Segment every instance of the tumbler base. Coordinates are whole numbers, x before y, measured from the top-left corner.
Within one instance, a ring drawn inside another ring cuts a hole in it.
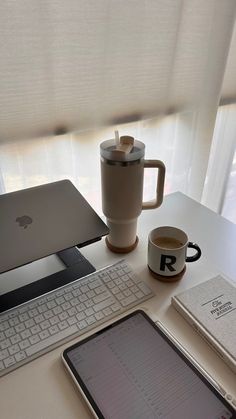
[[[126,247],[117,247],[110,244],[107,237],[105,239],[106,244],[109,249],[110,250],[115,253],[128,253],[132,251],[136,248],[137,245],[139,240],[137,236],[136,237],[135,243],[130,246]]]

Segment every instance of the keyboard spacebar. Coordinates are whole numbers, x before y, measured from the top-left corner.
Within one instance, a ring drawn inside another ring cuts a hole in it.
[[[25,351],[27,354],[27,356],[30,356],[45,349],[58,342],[58,343],[62,340],[71,335],[78,332],[78,328],[75,324],[53,335],[48,338],[37,343],[26,349]]]

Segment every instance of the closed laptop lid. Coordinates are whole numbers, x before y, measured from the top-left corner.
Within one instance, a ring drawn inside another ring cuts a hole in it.
[[[0,273],[4,272],[76,245],[80,247],[97,240],[108,233],[108,228],[84,198],[68,179],[59,181],[35,187],[0,195]]]

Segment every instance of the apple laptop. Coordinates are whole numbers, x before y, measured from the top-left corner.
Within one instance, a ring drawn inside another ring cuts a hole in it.
[[[63,180],[1,195],[0,196],[0,274],[23,265],[56,253],[62,250],[75,246],[81,247],[100,239],[104,235],[108,234],[108,228],[105,224],[81,194],[69,180]]]

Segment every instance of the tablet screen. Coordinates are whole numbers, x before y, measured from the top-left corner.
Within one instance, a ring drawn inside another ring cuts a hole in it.
[[[234,417],[233,410],[196,371],[185,358],[142,311],[137,311],[89,338],[75,345],[64,352],[64,358],[97,415],[102,418],[117,419],[152,419],[156,418],[179,419],[185,418],[198,419],[226,419]]]

